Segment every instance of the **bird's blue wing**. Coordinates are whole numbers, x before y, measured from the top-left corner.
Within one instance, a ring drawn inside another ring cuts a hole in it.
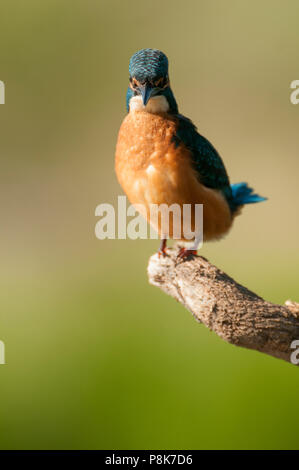
[[[198,133],[196,128],[192,121],[181,115],[177,115],[178,121],[178,126],[175,138],[176,145],[183,144],[190,150],[192,159],[193,166],[197,173],[199,179],[202,184],[210,188],[221,190],[228,200],[230,200],[232,196],[229,178],[222,160],[219,154],[210,142],[204,137]]]

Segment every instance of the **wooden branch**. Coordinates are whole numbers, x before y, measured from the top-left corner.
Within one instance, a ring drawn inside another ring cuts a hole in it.
[[[159,258],[157,254],[153,255],[149,261],[148,270],[149,282],[153,285],[157,286],[180,302],[193,314],[196,319],[204,324],[223,339],[234,345],[256,350],[287,361],[291,363],[291,354],[295,352],[291,347],[292,342],[299,339],[299,303],[288,301],[282,306],[268,302],[239,284],[204,258],[199,256],[189,258],[182,260],[177,259],[177,249],[168,249],[168,256]]]

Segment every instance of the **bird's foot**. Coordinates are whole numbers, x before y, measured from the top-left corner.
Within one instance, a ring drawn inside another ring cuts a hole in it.
[[[162,255],[163,257],[167,256],[167,251],[166,253],[167,247],[167,240],[166,238],[162,238],[160,246],[158,252],[158,257],[160,258]]]
[[[164,248],[160,248],[157,253],[159,258],[162,256],[163,257],[167,256],[167,249],[166,247]]]
[[[179,254],[178,252],[177,258],[182,259],[184,259],[190,256],[194,256],[197,255],[197,250],[187,249],[183,247],[181,249],[180,247]]]

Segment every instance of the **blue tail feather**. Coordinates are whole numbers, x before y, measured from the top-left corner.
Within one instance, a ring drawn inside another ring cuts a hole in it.
[[[236,209],[237,207],[245,204],[256,203],[261,202],[267,200],[267,198],[260,196],[257,194],[253,193],[253,189],[248,186],[247,183],[243,182],[242,183],[238,183],[234,184],[231,185],[232,195],[232,199],[233,205],[234,205]]]

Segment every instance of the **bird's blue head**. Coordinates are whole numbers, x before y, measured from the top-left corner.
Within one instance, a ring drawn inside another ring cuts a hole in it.
[[[127,94],[127,108],[129,112],[131,98],[135,96],[141,96],[144,108],[152,97],[164,96],[168,104],[168,110],[171,112],[177,112],[177,105],[171,90],[170,88],[168,72],[168,59],[164,53],[156,49],[142,49],[134,54],[130,59],[129,68],[130,82]]]

